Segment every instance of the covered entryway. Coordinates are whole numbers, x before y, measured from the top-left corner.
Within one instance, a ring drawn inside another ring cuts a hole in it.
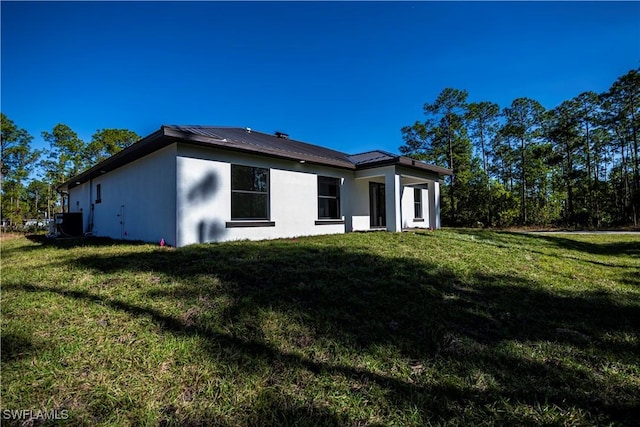
[[[440,208],[439,197],[439,174],[431,171],[408,167],[401,165],[389,165],[356,171],[354,186],[354,195],[351,201],[353,210],[352,229],[356,231],[376,230],[399,231],[408,228],[431,228],[436,229],[440,227],[439,215]]]

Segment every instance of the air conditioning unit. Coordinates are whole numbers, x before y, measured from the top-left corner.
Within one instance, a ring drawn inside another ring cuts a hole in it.
[[[81,212],[73,213],[56,213],[54,225],[55,229],[53,234],[57,237],[75,237],[83,235],[83,218]]]

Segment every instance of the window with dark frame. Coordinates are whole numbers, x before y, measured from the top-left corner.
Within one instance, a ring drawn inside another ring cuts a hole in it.
[[[95,203],[101,203],[101,184],[97,184],[96,187],[96,199]]]
[[[231,220],[269,220],[269,169],[255,167],[235,165],[231,165]]]
[[[318,176],[318,219],[341,219],[340,206],[340,179],[328,177]]]
[[[414,218],[417,219],[422,219],[423,217],[422,200],[422,190],[418,188],[414,188]]]

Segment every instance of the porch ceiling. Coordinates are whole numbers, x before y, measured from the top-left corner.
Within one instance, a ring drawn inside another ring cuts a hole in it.
[[[422,171],[413,171],[407,168],[395,167],[390,170],[389,166],[379,169],[369,169],[365,171],[356,171],[355,180],[364,180],[372,182],[385,182],[385,176],[392,173],[401,176],[401,184],[408,186],[425,185],[431,182],[439,181],[440,176],[430,173],[425,173]]]
[[[429,179],[418,177],[411,176],[401,175],[401,183],[402,185],[409,186],[424,185],[434,181]]]

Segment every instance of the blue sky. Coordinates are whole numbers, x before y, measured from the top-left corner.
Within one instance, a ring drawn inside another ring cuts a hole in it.
[[[606,91],[618,76],[640,66],[640,2],[470,2],[373,2],[65,2],[1,2],[1,111],[34,136],[35,147],[44,147],[40,133],[64,122],[87,141],[98,128],[129,128],[144,137],[164,124],[193,124],[243,126],[266,132],[283,131],[297,139],[351,153],[377,148],[395,152],[402,143],[400,128],[423,118],[422,107],[446,87],[469,90],[469,101],[489,100],[506,107],[517,97],[532,97],[549,109],[587,90]]]

